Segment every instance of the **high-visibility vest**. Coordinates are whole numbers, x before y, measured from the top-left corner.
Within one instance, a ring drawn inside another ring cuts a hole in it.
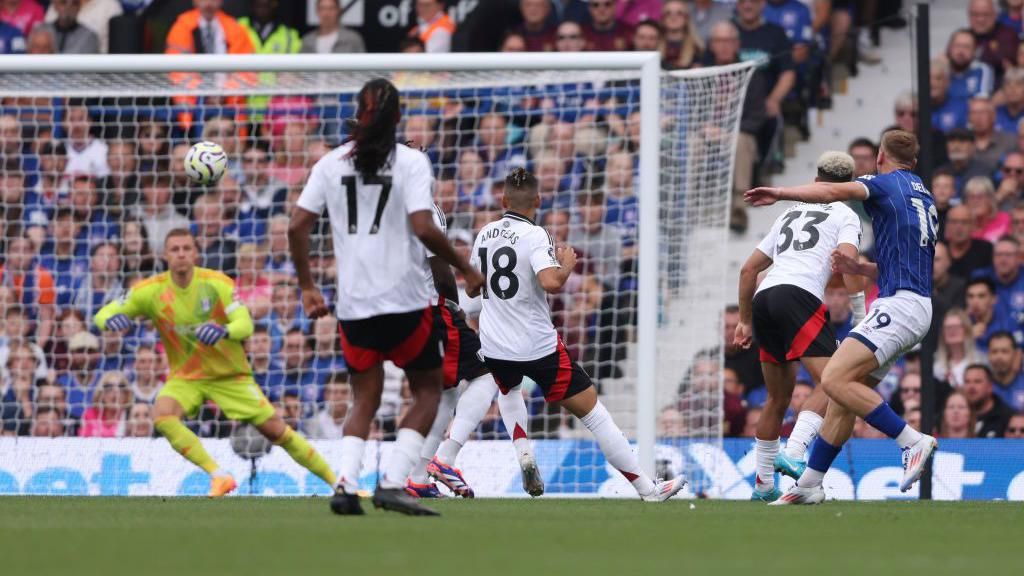
[[[244,29],[248,36],[256,54],[292,54],[299,53],[301,49],[301,39],[297,31],[282,24],[277,25],[265,41],[261,39],[259,34],[248,17],[243,17],[238,20],[239,25]],[[264,109],[269,105],[270,97],[266,95],[257,95],[248,97],[248,105],[253,111],[253,119],[258,120],[262,119]],[[259,83],[264,86],[273,85],[276,81],[276,74],[272,72],[259,73]]]

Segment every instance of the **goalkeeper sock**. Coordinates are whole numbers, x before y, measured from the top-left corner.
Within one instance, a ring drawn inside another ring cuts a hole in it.
[[[810,444],[818,434],[823,422],[823,417],[812,411],[806,410],[800,412],[792,432],[786,445],[785,451],[786,455],[793,459],[801,460],[805,459],[806,451]]]
[[[417,484],[424,484],[428,482],[427,466],[433,458],[439,447],[454,413],[456,403],[458,399],[458,388],[451,388],[443,391],[438,407],[437,415],[432,426],[425,439],[419,460],[415,465],[410,475],[410,480]]]
[[[512,440],[518,458],[521,463],[524,459],[533,458],[533,451],[527,434],[529,414],[522,394],[521,387],[517,386],[507,393],[498,395],[498,407],[505,426]]]
[[[305,438],[290,427],[287,427],[284,434],[278,440],[276,444],[284,449],[293,460],[326,482],[329,486],[333,486],[336,481],[335,475],[326,461]]]
[[[355,436],[344,436],[341,440],[340,446],[341,454],[341,463],[337,485],[342,488],[349,494],[356,494],[358,490],[360,481],[360,473],[366,440]]]
[[[437,454],[438,459],[450,466],[454,466],[458,454],[485,416],[492,403],[497,387],[491,375],[487,374],[471,380],[458,402],[454,418],[447,438],[442,444]]]
[[[183,424],[179,418],[171,416],[157,418],[153,425],[159,433],[167,439],[172,448],[188,460],[208,473],[214,475],[220,473],[220,467],[205,449],[197,436]]]
[[[598,401],[593,409],[581,419],[583,423],[595,437],[599,446],[608,462],[619,471],[634,487],[641,496],[646,496],[654,492],[655,486],[653,482],[640,467],[638,459],[631,446],[602,403]]]
[[[775,487],[774,474],[774,461],[779,452],[779,439],[769,440],[764,440],[755,438],[756,472],[755,489],[764,492],[770,491]]]
[[[797,482],[797,485],[802,488],[807,488],[821,485],[825,474],[841,451],[841,447],[837,447],[832,445],[819,436],[814,442],[808,460],[806,469]]]
[[[408,428],[400,428],[398,432],[390,457],[380,482],[381,488],[404,488],[406,481],[413,466],[421,452],[424,441],[424,437],[414,429]]]

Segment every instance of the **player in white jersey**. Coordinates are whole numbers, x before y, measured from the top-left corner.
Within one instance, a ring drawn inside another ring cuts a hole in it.
[[[739,286],[740,321],[736,327],[735,344],[748,349],[756,335],[768,394],[757,426],[755,449],[757,464],[752,500],[771,502],[782,496],[774,481],[775,469],[797,480],[806,467],[805,452],[818,433],[826,413],[828,398],[820,384],[822,370],[836,349],[836,337],[823,302],[824,293],[831,276],[831,254],[837,249],[852,257],[857,257],[861,233],[860,218],[845,204],[837,202],[828,204],[795,204],[778,217],[770,231],[753,252],[741,270]],[[811,395],[804,403],[785,450],[780,452],[779,434],[795,385],[797,360],[804,365],[816,385]],[[818,159],[816,181],[849,182],[853,179],[854,160],[843,152],[827,152]],[[855,325],[865,316],[862,278],[850,276],[843,279],[853,295]],[[770,270],[757,287],[757,276],[770,266]]]
[[[330,508],[339,515],[363,514],[357,494],[364,444],[380,402],[383,385],[383,361],[389,360],[406,371],[414,401],[399,425],[396,442],[372,500],[376,507],[417,515],[437,515],[404,491],[407,476],[420,455],[425,436],[434,420],[443,384],[441,329],[423,265],[427,249],[463,272],[469,294],[477,293],[482,282],[480,273],[459,256],[433,221],[432,172],[426,155],[396,142],[396,128],[401,116],[398,90],[387,80],[377,78],[365,84],[358,95],[357,113],[346,142],[316,163],[293,212],[289,231],[290,249],[301,288],[304,311],[313,319],[329,312],[314,282],[309,267],[309,234],[326,206],[329,218],[338,270],[336,312],[339,319],[343,353],[351,375],[354,403],[344,424],[340,473]]]
[[[422,499],[443,497],[431,477],[445,485],[456,495],[469,498],[474,497],[474,493],[455,464],[459,452],[485,416],[498,390],[493,377],[481,360],[479,335],[466,323],[464,312],[458,306],[458,289],[450,265],[441,258],[429,254],[425,264],[430,283],[428,288],[434,295],[437,313],[444,323],[443,338],[445,354],[443,365],[444,385],[436,417],[424,443],[419,462],[414,466],[406,485],[406,492]],[[524,491],[535,497],[543,495],[544,485],[526,431],[528,427],[528,412],[523,394],[499,394],[498,400],[499,411],[510,435],[521,467]],[[443,231],[447,229],[444,215],[435,203],[433,214],[435,224]],[[441,442],[451,423],[448,438]],[[462,381],[467,383],[463,390]]]
[[[638,459],[627,440],[599,399],[588,374],[572,360],[552,324],[547,294],[560,291],[576,264],[576,253],[565,245],[556,250],[545,231],[533,222],[540,203],[537,179],[523,168],[516,168],[507,176],[502,204],[506,211],[501,219],[485,226],[476,237],[470,261],[480,267],[486,281],[481,291],[480,339],[485,362],[503,393],[520,393],[519,388],[524,378],[529,378],[539,386],[548,402],[558,403],[579,419],[594,435],[607,460],[631,482],[644,501],[665,501],[686,485],[683,476],[655,484],[640,467]]]

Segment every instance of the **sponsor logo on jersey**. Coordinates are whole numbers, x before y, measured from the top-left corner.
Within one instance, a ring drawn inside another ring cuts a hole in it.
[[[200,301],[200,307],[203,313],[209,313],[212,309],[211,303],[209,298],[203,297]]]

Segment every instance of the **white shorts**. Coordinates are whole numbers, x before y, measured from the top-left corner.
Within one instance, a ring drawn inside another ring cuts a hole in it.
[[[889,297],[879,298],[872,303],[869,313],[862,322],[852,329],[848,336],[856,339],[868,347],[874,354],[879,366],[870,376],[882,380],[899,357],[912,349],[922,341],[930,329],[932,313],[931,299],[909,291],[901,290]]]

